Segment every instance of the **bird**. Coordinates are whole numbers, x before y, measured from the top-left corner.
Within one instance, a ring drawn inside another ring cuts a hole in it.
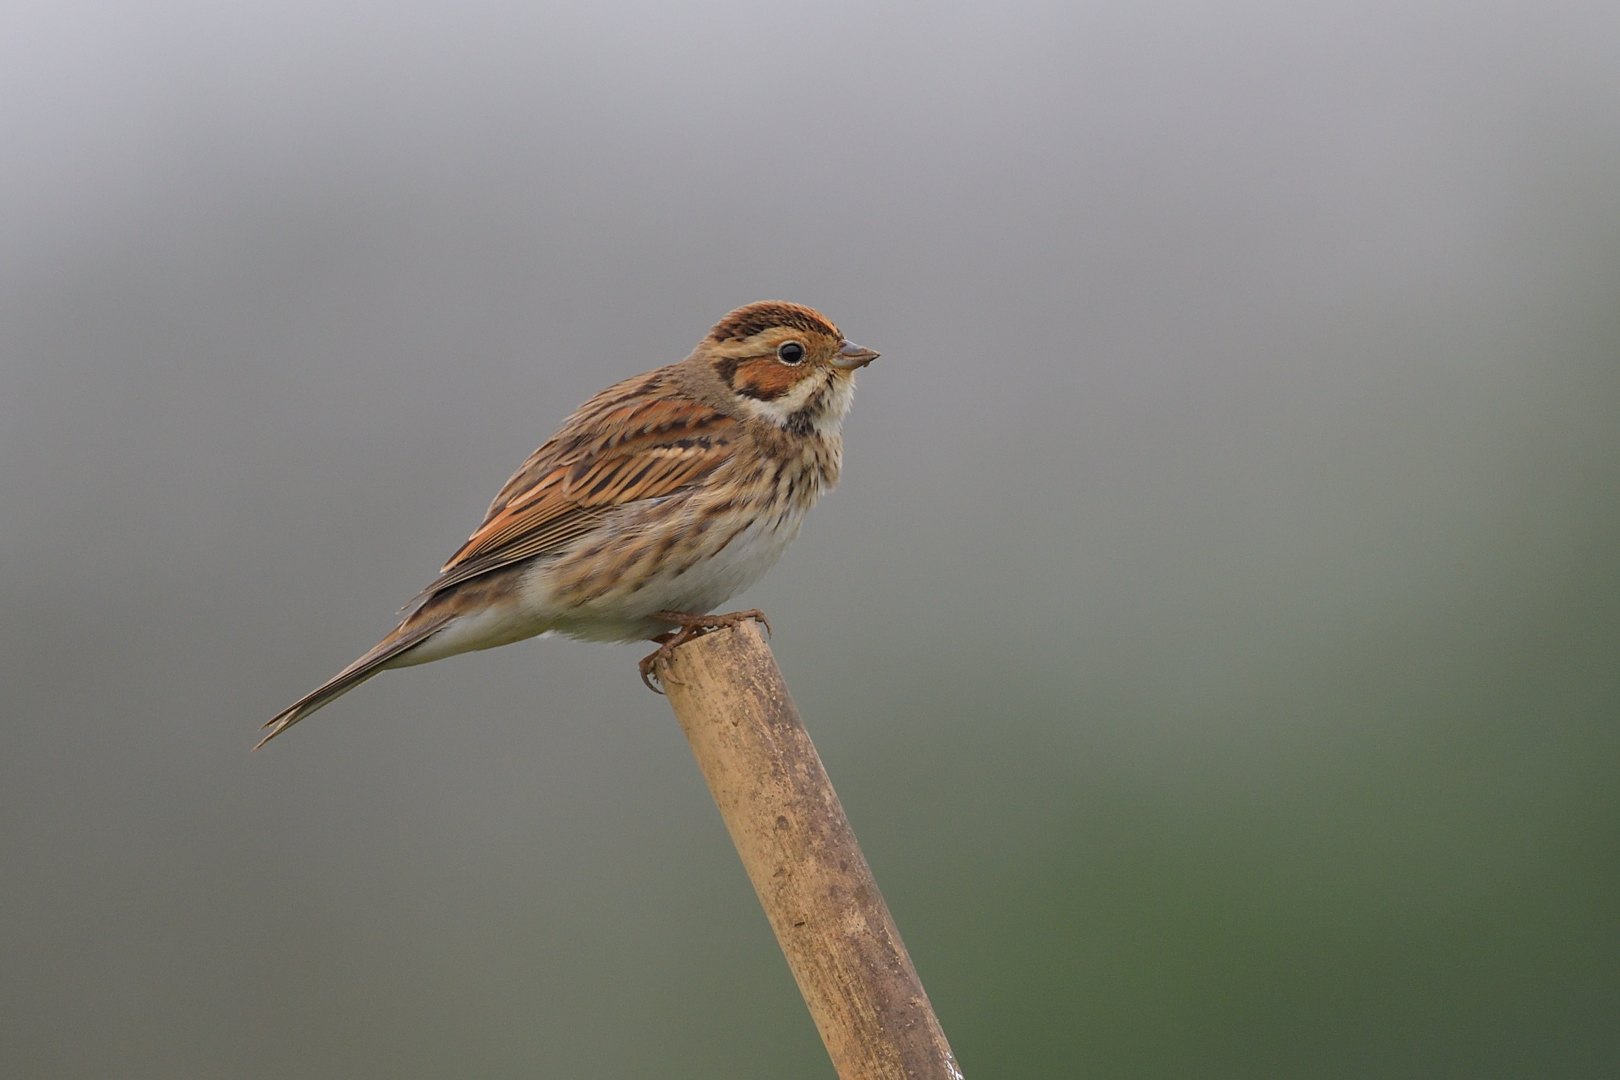
[[[640,663],[641,678],[655,691],[658,669],[676,647],[694,636],[763,615],[756,610],[715,615],[714,609],[762,577],[798,534],[808,509],[837,484],[842,464],[841,424],[851,405],[856,373],[880,354],[849,341],[829,318],[803,304],[767,300],[741,306],[719,319],[685,359],[616,383],[588,400],[505,482],[478,527],[442,567],[438,576],[402,609],[398,625],[366,653],[265,723],[256,750],[303,719],[382,672],[552,633],[590,641],[659,643]]]

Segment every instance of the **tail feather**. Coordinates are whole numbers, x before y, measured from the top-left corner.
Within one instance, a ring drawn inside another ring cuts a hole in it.
[[[409,618],[374,647],[315,690],[301,698],[262,726],[267,732],[253,748],[258,749],[293,725],[386,669],[390,662],[426,640],[445,626],[450,617],[447,615],[412,627]]]

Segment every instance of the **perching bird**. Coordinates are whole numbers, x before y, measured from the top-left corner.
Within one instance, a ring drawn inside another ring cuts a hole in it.
[[[758,579],[797,535],[807,510],[838,481],[842,450],[840,426],[853,398],[854,373],[879,355],[847,340],[833,323],[808,306],[768,300],[741,307],[722,318],[685,360],[615,384],[586,402],[504,485],[478,528],[407,608],[399,625],[366,654],[265,724],[263,743],[385,669],[409,666],[553,632],[593,641],[658,641],[662,647],[641,662],[649,686],[658,661],[691,635],[759,613],[707,614]]]

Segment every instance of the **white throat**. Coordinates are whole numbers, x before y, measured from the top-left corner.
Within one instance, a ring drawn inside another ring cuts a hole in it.
[[[778,398],[767,401],[744,397],[738,399],[750,415],[767,420],[777,427],[788,428],[801,421],[807,407],[811,408],[808,417],[812,430],[818,433],[830,433],[838,430],[852,403],[854,384],[853,378],[841,378],[828,371],[821,379],[807,378]]]

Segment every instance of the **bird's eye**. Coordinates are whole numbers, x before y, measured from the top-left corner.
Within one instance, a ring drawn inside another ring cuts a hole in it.
[[[788,365],[796,365],[802,362],[804,355],[804,348],[800,343],[793,341],[782,343],[776,350],[776,355],[781,362]]]

